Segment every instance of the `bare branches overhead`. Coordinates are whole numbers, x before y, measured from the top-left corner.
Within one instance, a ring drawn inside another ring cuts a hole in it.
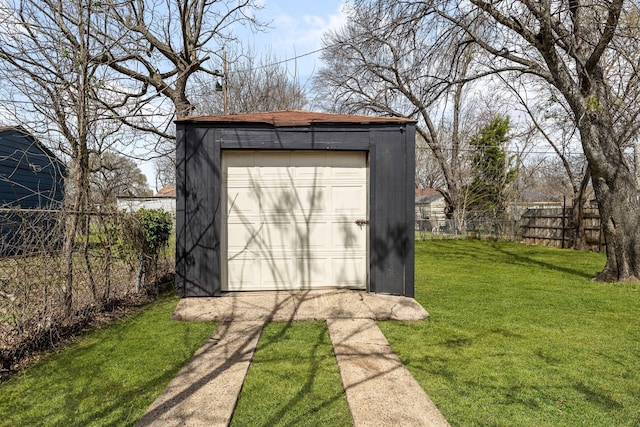
[[[217,74],[215,70],[221,49],[235,39],[231,29],[235,25],[245,25],[256,31],[262,29],[265,25],[252,15],[260,6],[253,0],[159,0],[153,1],[127,0],[100,2],[108,19],[104,28],[93,28],[93,35],[103,44],[104,52],[96,60],[138,83],[137,87],[140,94],[160,95],[169,99],[175,108],[175,117],[180,118],[191,114],[193,106],[187,95],[190,77],[199,72]]]

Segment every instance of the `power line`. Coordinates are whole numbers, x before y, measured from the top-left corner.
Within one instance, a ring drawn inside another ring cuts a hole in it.
[[[299,59],[316,54],[331,47],[333,47],[336,45],[330,45],[332,46],[327,46],[316,49],[293,57],[267,64],[256,67],[252,67],[244,69],[237,70],[237,72],[242,73],[258,70],[265,69],[275,66],[287,63],[292,61],[296,61]]]

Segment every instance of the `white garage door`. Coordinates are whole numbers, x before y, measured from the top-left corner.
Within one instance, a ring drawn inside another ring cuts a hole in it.
[[[223,217],[223,289],[232,291],[249,290],[304,289],[330,287],[366,288],[367,272],[367,226],[355,222],[367,219],[367,161],[365,152],[281,151],[224,151],[222,155],[222,200],[226,201]]]

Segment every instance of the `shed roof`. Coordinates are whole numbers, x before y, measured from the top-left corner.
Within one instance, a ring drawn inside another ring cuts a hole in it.
[[[409,119],[402,117],[386,117],[355,115],[349,115],[293,110],[281,111],[213,116],[192,116],[177,120],[177,122],[204,123],[247,123],[268,124],[276,127],[299,126],[308,126],[314,124],[364,124],[415,123],[415,120]]]

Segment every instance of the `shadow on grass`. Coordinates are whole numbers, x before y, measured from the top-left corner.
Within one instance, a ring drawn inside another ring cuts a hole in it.
[[[568,267],[567,267],[566,262],[567,260],[563,258],[563,260],[556,264],[548,261],[543,261],[535,259],[533,257],[525,255],[524,251],[515,252],[507,250],[506,247],[496,244],[491,244],[493,249],[510,259],[520,263],[526,266],[535,266],[547,270],[562,273],[584,279],[590,279],[595,277],[595,271],[592,275],[584,271]]]
[[[491,265],[502,263],[507,264],[517,264],[521,266],[538,268],[552,272],[557,272],[573,276],[582,279],[592,279],[597,272],[588,273],[583,270],[571,267],[571,256],[575,254],[570,250],[558,250],[559,257],[556,262],[551,262],[548,254],[544,255],[545,260],[536,259],[534,254],[544,248],[522,245],[514,243],[502,243],[464,240],[454,241],[431,241],[418,244],[416,249],[419,254],[421,246],[431,246],[429,252],[437,251],[441,260],[446,261],[454,261],[459,263],[466,259],[472,262],[480,262],[485,264],[489,269]]]
[[[594,388],[589,386],[582,381],[575,383],[574,387],[577,391],[582,394],[587,401],[597,404],[608,410],[615,410],[622,409],[623,405],[609,396],[604,393],[599,391]]]

